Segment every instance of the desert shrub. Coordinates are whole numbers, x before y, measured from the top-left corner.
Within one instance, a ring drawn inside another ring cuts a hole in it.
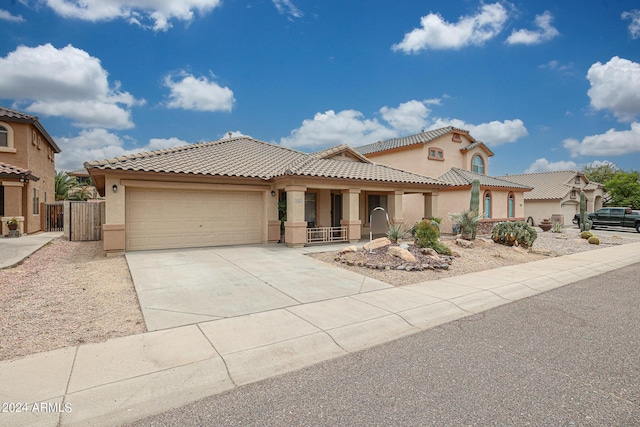
[[[583,231],[582,233],[581,231],[580,237],[584,239],[588,239],[594,236],[593,235],[590,231]]]
[[[432,247],[437,253],[445,255],[452,255],[452,251],[451,250],[448,246],[443,243],[438,241]]]
[[[386,234],[388,238],[391,242],[396,243],[406,235],[407,231],[406,227],[406,223],[401,224],[388,224],[388,230]]]
[[[468,240],[473,240],[474,236],[474,232],[477,228],[478,223],[482,216],[475,211],[470,211],[468,210],[458,214],[452,214],[451,217],[454,224],[459,224],[462,238]]]
[[[442,218],[438,218],[434,217],[435,218],[431,218],[427,219],[425,218],[421,221],[416,222],[409,231],[410,235],[414,238],[416,237],[416,231],[418,224],[419,224],[424,221],[430,221],[432,225],[433,225],[438,228],[438,231],[440,231],[440,225],[442,221]]]
[[[563,229],[562,224],[559,222],[555,222],[552,226],[551,230],[550,231],[554,233],[562,233]]]
[[[524,248],[528,248],[532,246],[537,237],[537,232],[524,221],[517,221],[515,222],[500,222],[495,224],[492,230],[492,238],[494,242],[508,246],[512,246],[516,245]]]
[[[428,247],[433,248],[434,244],[439,242],[440,231],[438,226],[436,222],[428,219],[417,222],[414,227],[415,231],[414,238],[417,245],[422,248]]]
[[[600,243],[599,238],[596,237],[596,236],[592,236],[588,238],[588,243],[591,244],[599,245]]]

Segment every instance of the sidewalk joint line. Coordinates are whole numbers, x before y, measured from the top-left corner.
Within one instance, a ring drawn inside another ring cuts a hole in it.
[[[69,373],[69,377],[66,384],[65,389],[62,400],[62,406],[64,407],[67,397],[69,389],[71,378],[73,374],[78,353],[79,349],[80,346],[76,346],[72,363],[71,368]],[[57,427],[60,427],[62,424],[62,420],[63,412],[61,411],[59,415],[58,420]]]
[[[213,349],[218,355],[221,359],[224,365],[229,379],[236,389],[238,386],[234,380],[231,375],[226,361],[222,355],[216,348],[209,338],[202,330],[199,324],[195,324],[200,332],[209,343]]]

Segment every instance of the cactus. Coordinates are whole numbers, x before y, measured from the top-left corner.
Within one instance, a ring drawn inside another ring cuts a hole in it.
[[[588,217],[586,210],[586,194],[581,190],[580,197],[580,231],[589,231],[592,226],[592,221]]]
[[[477,178],[472,181],[470,205],[469,211],[473,212],[477,215],[479,214],[480,192],[480,182]],[[476,238],[477,230],[477,222],[475,222],[472,227],[471,232],[471,240],[474,240]]]
[[[593,237],[593,235],[590,231],[586,230],[581,232],[580,237],[583,239],[588,239],[592,237]]]
[[[600,243],[599,238],[596,237],[596,236],[592,236],[588,239],[588,243],[591,244],[599,245]]]
[[[492,231],[492,237],[494,242],[508,246],[520,246],[524,248],[530,248],[538,236],[536,230],[523,221],[512,222],[508,221],[506,222],[500,222],[495,224]]]

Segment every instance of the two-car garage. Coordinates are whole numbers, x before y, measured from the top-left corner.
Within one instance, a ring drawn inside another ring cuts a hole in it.
[[[138,250],[180,248],[259,243],[263,241],[264,224],[263,191],[228,191],[157,189],[151,188],[126,188],[126,234],[126,250]]]

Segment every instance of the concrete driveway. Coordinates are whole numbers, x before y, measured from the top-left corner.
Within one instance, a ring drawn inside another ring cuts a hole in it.
[[[219,247],[192,249],[128,252],[126,256],[148,330],[152,331],[225,318],[233,317],[357,294],[364,292],[393,287],[388,284],[318,261],[304,254],[315,251],[337,250],[338,247],[321,247],[296,249],[273,245]]]

